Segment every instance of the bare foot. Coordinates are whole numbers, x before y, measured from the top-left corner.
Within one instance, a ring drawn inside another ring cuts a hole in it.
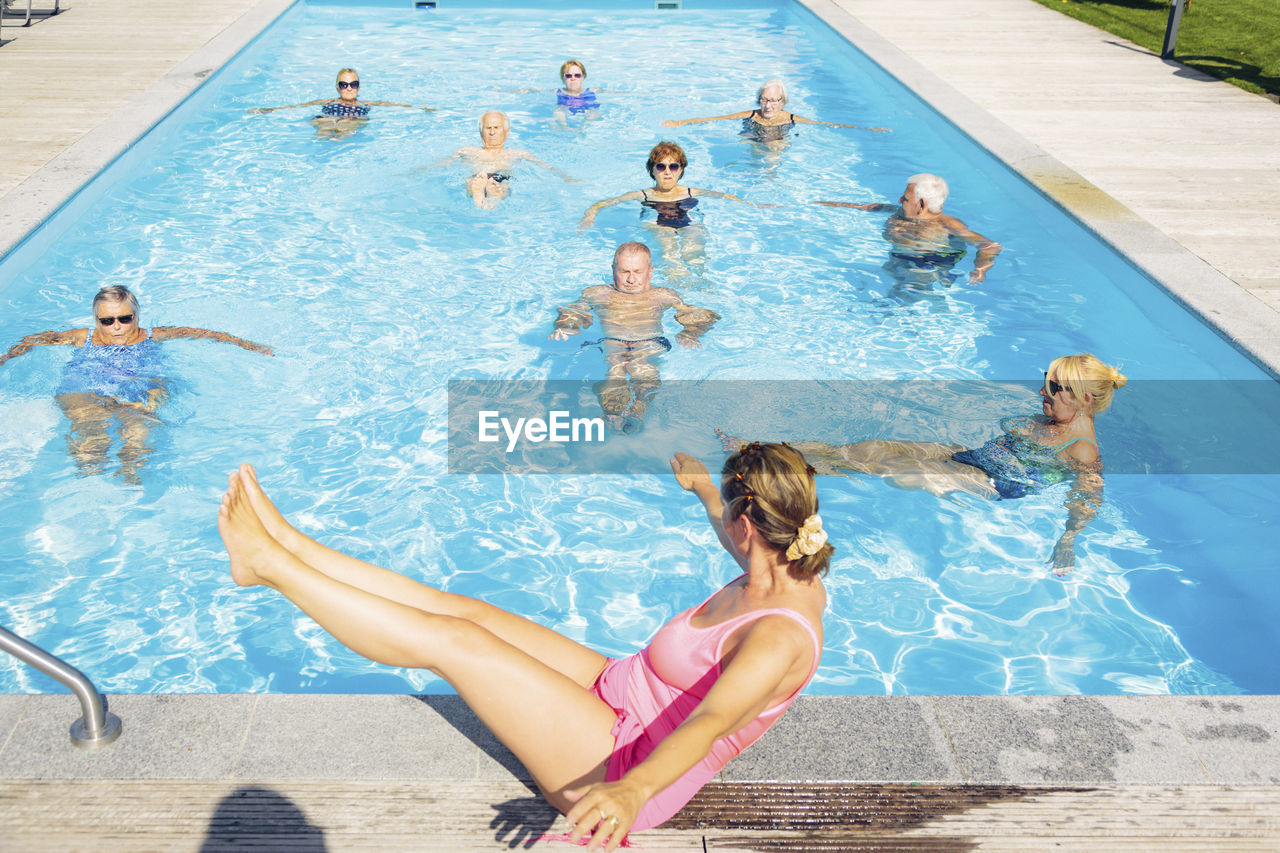
[[[714,432],[721,439],[723,450],[730,453],[736,452],[748,443],[743,439],[730,436],[717,427]]]
[[[231,575],[234,581],[241,586],[250,586],[269,583],[258,570],[270,564],[274,552],[287,553],[269,534],[251,505],[239,472],[232,475],[228,491],[223,497],[217,520],[218,529],[230,558]]]
[[[291,552],[300,534],[286,519],[262,489],[256,477],[256,472],[251,465],[245,463],[229,478],[233,481],[238,478],[244,490],[250,505],[268,534]]]

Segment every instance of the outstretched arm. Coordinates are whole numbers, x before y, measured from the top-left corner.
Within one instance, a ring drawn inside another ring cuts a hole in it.
[[[685,347],[693,349],[700,348],[699,340],[721,317],[716,313],[710,310],[678,302],[674,305],[676,321],[684,327],[682,332],[677,337],[677,342]]]
[[[969,278],[970,283],[975,283],[983,281],[987,272],[993,264],[995,257],[1002,249],[1001,245],[970,229],[960,220],[954,217],[946,216],[944,222],[950,232],[966,242],[975,246],[978,251],[975,260],[975,267]]]
[[[263,345],[221,332],[193,327],[153,327],[152,332],[153,339],[160,341],[178,338],[205,338],[234,344],[248,350],[262,353],[268,355],[274,355],[273,351],[269,346]]]
[[[709,754],[716,741],[737,732],[778,701],[778,694],[801,667],[806,669],[813,652],[813,644],[800,627],[787,617],[772,615],[761,618],[748,631],[706,696],[676,729],[664,738],[647,758],[615,782],[592,785],[584,791],[566,791],[568,797],[577,801],[566,817],[573,826],[572,840],[592,835],[592,826],[596,828],[591,842],[611,851],[620,844],[647,800],[672,784]],[[605,815],[618,818],[616,824],[599,818]]]
[[[1055,575],[1064,576],[1074,569],[1075,562],[1074,541],[1076,536],[1096,515],[1103,502],[1103,481],[1100,461],[1084,462],[1073,458],[1069,460],[1075,475],[1074,482],[1066,497],[1067,520],[1065,530],[1056,543],[1050,561]]]
[[[82,342],[88,330],[84,329],[63,331],[48,331],[25,336],[7,352],[0,357],[0,364],[29,351],[36,346],[47,345],[72,345]]]
[[[805,118],[792,113],[792,120],[798,123],[821,125],[842,128],[861,129],[879,132],[893,132],[891,128],[874,127],[870,127],[848,124],[821,121]]]
[[[567,182],[583,182],[579,179],[574,178],[555,167],[526,152],[523,154],[523,158],[532,162],[550,171]]]
[[[665,127],[677,127],[687,124],[708,122],[721,120],[742,119],[751,115],[753,111],[749,110],[730,114],[708,117],[691,118],[678,120],[664,120],[660,124]]]
[[[579,224],[579,228],[583,229],[591,225],[599,211],[606,207],[627,201],[642,199],[644,194],[639,191],[633,191],[616,197],[599,201],[590,206],[587,210]]]
[[[898,205],[884,203],[854,203],[819,200],[813,203],[828,206],[850,208],[876,212],[893,211]]]
[[[373,106],[384,106],[401,107],[422,110],[429,113],[437,110],[436,108],[392,102],[370,100],[368,101],[361,101],[362,104]]]
[[[703,196],[727,199],[745,203],[760,208],[775,208],[779,205],[753,202],[731,194],[701,188],[691,187],[689,189],[694,196]]]
[[[742,568],[746,570],[746,558],[736,552],[723,527],[723,507],[718,486],[712,479],[704,464],[694,456],[677,452],[670,463],[677,482],[683,489],[693,492],[702,502],[706,511],[708,520],[715,531],[721,544],[737,561]]]
[[[323,104],[335,99],[331,98],[320,99],[292,105],[287,105],[272,107],[249,108],[248,112],[255,114],[263,114],[286,109],[292,109]]]

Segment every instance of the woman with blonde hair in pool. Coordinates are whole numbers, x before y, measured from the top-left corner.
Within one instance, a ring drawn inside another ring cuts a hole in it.
[[[560,73],[563,87],[556,90],[557,105],[555,112],[556,122],[562,126],[567,126],[569,116],[581,116],[585,119],[597,115],[600,107],[595,90],[585,88],[586,68],[580,60],[570,59],[561,64]]]
[[[358,72],[351,68],[343,68],[338,72],[336,82],[337,98],[325,98],[292,105],[249,109],[250,113],[263,114],[279,110],[321,105],[320,113],[312,119],[317,138],[339,140],[348,137],[368,120],[371,106],[389,106],[410,108],[433,112],[433,108],[383,101],[360,101],[358,96],[360,84]]]
[[[699,197],[722,198],[746,203],[758,207],[774,207],[744,200],[734,195],[695,187],[688,187],[680,183],[688,163],[685,153],[678,144],[662,140],[650,150],[645,167],[654,182],[653,188],[634,191],[596,202],[589,207],[579,224],[580,229],[592,225],[600,210],[623,202],[641,201],[642,213],[652,211],[655,218],[648,223],[655,233],[661,247],[664,260],[670,265],[669,277],[678,277],[688,273],[686,264],[702,266],[705,262],[704,246],[705,232],[701,224],[689,215],[697,207]]]
[[[233,473],[217,519],[230,558],[232,579],[242,586],[262,585],[282,593],[342,643],[380,664],[428,669],[445,679],[532,775],[549,803],[567,815],[574,841],[590,835],[592,847],[617,848],[628,832],[658,826],[673,815],[734,756],[761,736],[781,715],[812,677],[820,659],[826,595],[822,580],[833,552],[823,528],[813,473],[799,453],[782,445],[751,445],[730,456],[716,480],[697,459],[678,452],[670,462],[677,484],[699,497],[722,546],[734,557],[744,573],[658,630],[643,653],[612,660],[552,630],[482,601],[439,590],[320,545],[290,525],[262,491],[248,464]]]
[[[118,429],[122,445],[118,452],[121,476],[128,482],[138,483],[138,474],[152,448],[148,443],[151,427],[158,422],[157,411],[168,396],[159,342],[180,338],[203,338],[232,343],[248,350],[273,355],[272,348],[224,333],[194,327],[141,327],[139,302],[128,288],[118,285],[101,288],[92,301],[93,328],[43,332],[26,336],[0,358],[0,364],[42,345],[63,345],[77,347],[63,373],[55,399],[71,423],[67,439],[68,449],[82,474],[100,473],[104,468],[112,441],[110,429]]]
[[[927,442],[870,440],[841,445],[812,442],[791,442],[823,474],[840,474],[850,470],[887,478],[893,485],[907,489],[922,489],[940,496],[953,492],[965,492],[994,499],[1016,499],[1058,483],[1072,482],[1066,498],[1068,517],[1065,529],[1055,544],[1050,561],[1056,573],[1067,573],[1075,566],[1074,538],[1094,517],[1103,500],[1102,464],[1093,419],[1111,405],[1114,391],[1126,385],[1126,376],[1088,353],[1060,357],[1051,362],[1040,391],[1042,416],[1006,417],[999,423],[1003,434],[972,450],[957,444]],[[744,441],[718,431],[727,451],[743,445]]]

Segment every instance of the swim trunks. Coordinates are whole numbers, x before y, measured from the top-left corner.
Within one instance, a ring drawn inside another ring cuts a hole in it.
[[[891,258],[907,263],[918,270],[927,271],[950,271],[964,256],[966,252],[962,251],[945,252],[941,251],[911,253],[896,251],[890,253]]]
[[[792,115],[787,122],[775,125],[763,124],[757,119],[760,115],[759,110],[753,110],[752,114],[744,119],[740,135],[763,142],[778,141],[784,139],[795,125],[794,117]]]
[[[671,201],[651,200],[648,195],[648,190],[643,190],[642,208],[653,209],[656,215],[655,224],[676,229],[681,229],[694,223],[687,213],[696,207],[698,202],[690,190],[686,189],[688,195],[684,198]]]
[[[992,484],[1002,499],[1019,498],[1073,478],[1075,474],[1070,466],[1057,455],[1080,440],[1097,445],[1089,438],[1079,437],[1057,445],[1043,445],[1021,434],[1034,428],[1036,422],[1031,417],[1004,418],[1000,423],[1004,434],[985,443],[979,448],[957,452],[951,458],[955,461],[979,468],[991,477]]]
[[[566,107],[571,114],[581,114],[600,107],[596,95],[593,90],[585,90],[577,95],[570,95],[557,88],[556,94],[558,106]]]
[[[322,105],[321,116],[342,119],[347,118],[367,118],[370,112],[370,107],[362,104],[349,104],[339,101],[332,101]]]
[[[493,172],[489,173],[484,173],[483,177],[492,180],[497,183],[502,183],[507,181],[512,177],[509,174],[501,172]]]
[[[65,368],[56,395],[87,393],[128,403],[147,403],[152,390],[163,388],[163,365],[158,341],[152,339],[152,330],[148,329],[145,340],[133,345],[97,345],[92,343],[93,330],[89,329],[83,346],[76,348]]]
[[[819,638],[810,623],[795,610],[776,608],[753,611],[705,628],[694,627],[689,622],[707,601],[676,616],[656,633],[646,649],[621,660],[610,660],[593,685],[593,692],[619,714],[614,727],[615,749],[608,761],[606,781],[616,781],[633,767],[645,760],[665,737],[681,725],[718,680],[724,644],[736,630],[767,615],[780,615],[799,623],[813,640],[813,657],[809,672],[801,688],[729,736],[716,741],[707,756],[643,806],[631,830],[636,831],[660,825],[681,809],[727,762],[756,740],[779,719],[816,671],[821,653]]]
[[[579,348],[596,347],[603,351],[606,343],[620,345],[625,352],[629,353],[644,349],[650,349],[652,344],[659,348],[661,352],[649,353],[644,354],[658,354],[669,352],[672,348],[670,341],[664,336],[658,336],[647,339],[630,340],[608,337],[604,337],[594,341],[584,341]]]

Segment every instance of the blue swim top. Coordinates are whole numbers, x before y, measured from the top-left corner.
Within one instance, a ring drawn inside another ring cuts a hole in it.
[[[348,104],[341,101],[332,101],[323,105],[321,112],[323,116],[335,118],[367,118],[370,112],[370,107],[363,104]]]
[[[557,105],[567,107],[571,114],[579,114],[599,107],[596,95],[592,89],[584,90],[577,95],[569,95],[560,89],[556,89]]]
[[[83,346],[77,348],[65,368],[56,394],[88,393],[129,403],[146,403],[151,391],[163,387],[163,366],[159,342],[153,339],[152,330],[148,329],[145,340],[133,345],[97,345],[92,343],[93,330],[89,329]]]
[[[1080,440],[1094,443],[1089,439],[1081,437],[1056,445],[1044,445],[1029,437],[1043,423],[1032,417],[1008,417],[999,422],[1004,434],[985,443],[979,448],[957,452],[951,456],[953,460],[979,468],[990,476],[994,487],[1002,499],[1019,498],[1073,478],[1074,472],[1069,464],[1058,458],[1058,454]]]

